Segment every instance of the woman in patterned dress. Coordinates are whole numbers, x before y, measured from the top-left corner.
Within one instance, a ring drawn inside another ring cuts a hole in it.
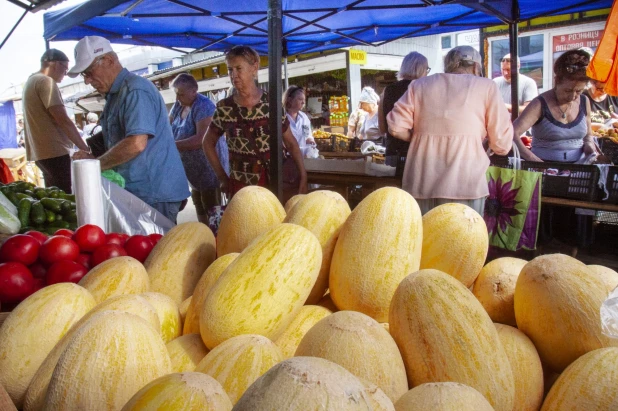
[[[269,108],[268,94],[257,87],[256,80],[259,67],[259,54],[249,46],[235,46],[226,55],[226,62],[235,93],[218,103],[212,122],[203,141],[203,149],[219,180],[222,189],[232,196],[243,187],[251,185],[269,186],[270,151]],[[299,193],[307,193],[307,176],[298,144],[289,127],[289,122],[286,117],[283,123],[283,142],[299,170],[300,178]],[[216,153],[216,143],[226,133],[229,152],[230,176],[226,174]]]

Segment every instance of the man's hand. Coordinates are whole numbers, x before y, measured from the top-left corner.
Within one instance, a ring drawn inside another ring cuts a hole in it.
[[[72,159],[75,160],[94,159],[96,158],[90,153],[85,151],[79,150],[73,154]]]

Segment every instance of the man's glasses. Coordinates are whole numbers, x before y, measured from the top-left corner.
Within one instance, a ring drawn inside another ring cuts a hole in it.
[[[511,61],[511,59],[509,58],[504,58],[500,61],[503,63],[510,63]]]
[[[93,77],[92,76],[92,72],[97,64],[101,61],[103,57],[98,57],[88,68],[81,73],[80,74],[84,79]]]

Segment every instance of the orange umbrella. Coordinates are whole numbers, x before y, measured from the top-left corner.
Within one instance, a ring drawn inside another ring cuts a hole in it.
[[[614,0],[610,14],[607,21],[604,34],[593,58],[587,70],[587,74],[589,77],[605,83],[605,92],[610,95],[614,96],[618,96],[618,3]]]

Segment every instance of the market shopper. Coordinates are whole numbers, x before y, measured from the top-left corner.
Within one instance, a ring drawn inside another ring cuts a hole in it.
[[[582,160],[584,156],[592,154],[596,151],[593,140],[590,117],[591,110],[589,101],[583,94],[589,79],[586,75],[586,70],[591,57],[583,50],[572,50],[564,53],[556,61],[554,65],[555,84],[553,88],[541,94],[531,102],[513,124],[516,137],[530,128],[533,137],[531,149],[526,148],[519,138],[513,139],[520,150],[522,158],[532,161],[541,161],[576,162]]]
[[[203,223],[207,223],[208,217],[208,210],[212,207],[221,205],[221,194],[219,190],[219,182],[202,149],[202,142],[210,124],[215,110],[215,104],[204,95],[198,93],[198,84],[194,77],[187,73],[181,73],[172,81],[171,86],[176,94],[176,100],[170,112],[170,120],[174,137],[191,189],[191,194],[198,220]],[[229,174],[229,166],[228,149],[224,139],[219,139],[216,148],[217,155],[226,173]]]
[[[368,113],[362,109],[362,105],[363,104],[359,103],[357,109],[352,112],[349,117],[348,122],[348,128],[347,137],[351,139],[358,138],[360,137],[360,130],[362,127],[365,119]]]
[[[458,46],[449,51],[444,60],[445,73],[424,77],[411,82],[407,90],[387,117],[389,131],[394,137],[410,142],[402,183],[402,187],[416,199],[423,214],[441,204],[452,202],[467,204],[483,216],[485,198],[488,194],[486,175],[489,159],[483,148],[483,140],[487,137],[490,148],[499,155],[507,154],[512,144],[513,131],[509,115],[501,100],[499,91],[494,82],[482,76],[481,55],[471,46]]]
[[[66,112],[63,100],[57,85],[62,81],[69,67],[69,59],[64,53],[56,49],[49,49],[41,56],[41,67],[40,71],[31,75],[26,82],[23,92],[23,103],[26,156],[29,161],[34,161],[43,174],[46,186],[56,186],[67,192],[71,192],[71,162],[70,153],[74,145],[80,149],[88,151],[88,147],[80,136],[77,128]]]
[[[518,96],[519,112],[523,111],[528,104],[536,97],[538,96],[538,90],[536,82],[531,78],[520,73],[519,72],[521,65],[520,60],[518,56],[516,67],[516,74],[518,77]],[[509,112],[512,112],[511,97],[511,80],[513,75],[512,70],[510,54],[506,54],[501,60],[501,70],[502,76],[495,78],[494,81],[498,86],[504,102]]]
[[[603,125],[610,120],[618,120],[618,97],[606,95],[608,94],[604,92],[605,83],[593,79],[590,82],[589,86],[583,93],[588,99],[591,106],[591,123],[598,125]]]
[[[296,139],[302,154],[309,145],[315,144],[313,137],[310,118],[301,110],[305,106],[306,98],[303,88],[294,85],[290,85],[283,95],[283,106],[286,112],[286,116],[289,122],[292,133]]]
[[[180,209],[181,204],[190,194],[187,180],[180,156],[176,148],[164,101],[154,84],[146,79],[131,73],[121,65],[108,40],[97,36],[87,36],[80,40],[75,47],[76,64],[68,73],[70,77],[83,76],[86,84],[90,84],[100,93],[105,95],[106,103],[100,119],[106,152],[99,158],[102,170],[113,169],[125,178],[125,188],[174,222]],[[86,159],[93,158],[91,153],[80,151],[74,154],[74,159]]]
[[[269,107],[268,94],[257,87],[256,79],[259,67],[259,55],[253,48],[246,46],[235,46],[226,55],[226,62],[234,90],[232,95],[218,102],[212,122],[204,139],[203,149],[221,184],[221,189],[233,195],[243,187],[251,185],[268,186],[270,174],[270,150]],[[297,167],[299,174],[299,193],[305,193],[307,189],[307,176],[298,144],[289,126],[287,118],[283,121],[283,143]],[[216,145],[224,133],[226,136],[230,159],[230,176],[227,175],[216,152]],[[274,149],[283,150],[282,146]]]
[[[590,60],[589,54],[582,50],[570,50],[561,55],[554,64],[555,85],[552,89],[541,94],[528,105],[524,111],[514,122],[514,135],[517,137],[530,127],[533,136],[531,149],[527,149],[518,137],[514,139],[524,159],[537,162],[546,161],[569,163],[582,162],[597,151],[593,140],[590,115],[591,111],[590,102],[583,94],[589,79],[585,73]],[[555,238],[570,243],[578,242],[582,247],[592,243],[592,216],[582,215],[571,208],[557,207],[543,207],[541,211],[539,235],[539,241],[541,245]]]
[[[363,122],[360,128],[358,137],[362,140],[366,140],[375,142],[379,144],[383,144],[384,133],[381,132],[379,127],[378,114],[379,97],[371,87],[363,87],[359,101],[360,101],[361,109],[367,113]]]
[[[98,123],[99,118],[97,114],[93,112],[91,112],[86,115],[87,123],[85,127],[84,125],[83,132],[83,138],[86,139],[91,137],[95,134],[101,131],[101,127]]]
[[[388,127],[386,117],[392,110],[395,104],[403,95],[407,90],[409,85],[412,81],[425,76],[429,73],[430,69],[428,63],[427,58],[418,52],[412,52],[407,55],[404,58],[397,76],[398,81],[387,86],[384,90],[380,100],[378,112],[379,128],[382,133],[386,135],[385,142],[386,156],[406,156],[409,146],[409,142],[398,139],[392,136],[388,131]]]

